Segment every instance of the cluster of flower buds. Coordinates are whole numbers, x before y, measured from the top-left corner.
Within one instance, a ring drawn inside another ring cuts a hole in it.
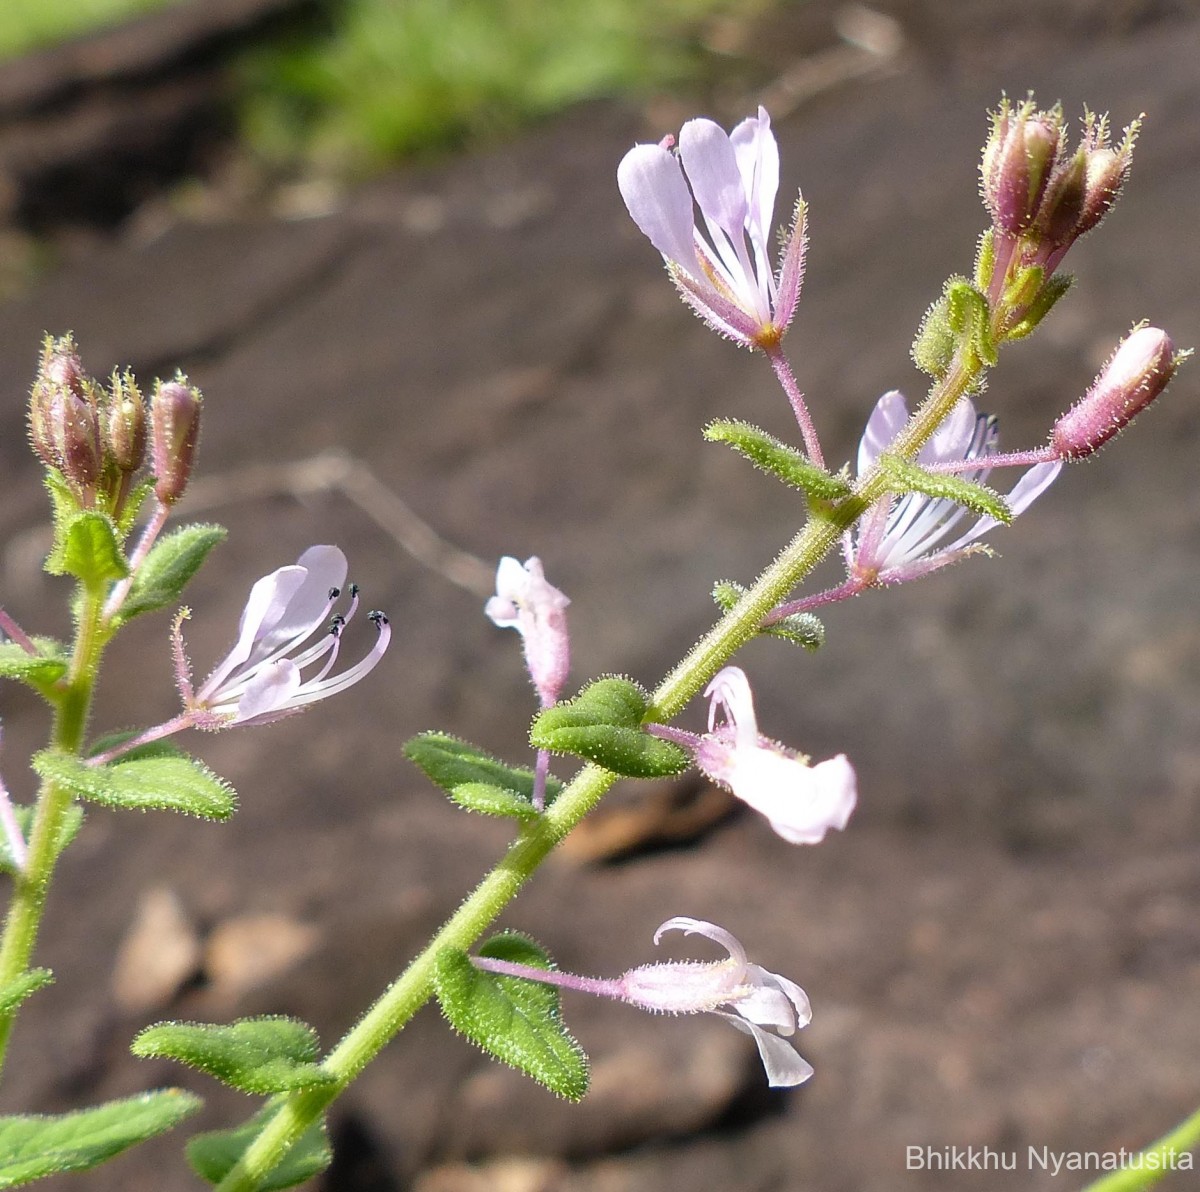
[[[57,472],[82,506],[119,516],[150,446],[156,493],[161,504],[170,505],[179,498],[187,484],[198,436],[201,395],[182,375],[167,383],[157,382],[148,407],[131,372],[114,372],[108,387],[86,375],[72,336],[46,337],[29,404],[29,434],[34,451],[47,466]]]
[[[1009,304],[1027,308],[1036,300],[1041,283],[1053,273],[1074,241],[1100,223],[1114,204],[1129,172],[1139,123],[1130,124],[1116,148],[1110,142],[1108,119],[1085,112],[1083,141],[1072,151],[1067,146],[1061,109],[1040,110],[1030,98],[1015,106],[1004,100],[993,116],[991,131],[983,153],[981,172],[982,194],[993,224],[983,256],[988,276],[978,280],[987,287],[992,304],[1008,291]],[[1031,286],[1027,270],[1035,267],[1041,272]]]

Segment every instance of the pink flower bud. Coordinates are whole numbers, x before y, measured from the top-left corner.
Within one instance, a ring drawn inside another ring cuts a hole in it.
[[[112,395],[107,427],[108,447],[119,470],[127,474],[136,472],[144,461],[147,443],[147,430],[145,406],[132,374],[127,371],[124,375],[113,374]]]
[[[1070,244],[1080,234],[1078,228],[1085,201],[1087,165],[1087,155],[1082,146],[1068,159],[1060,164],[1052,173],[1036,217],[1037,234],[1048,246],[1057,247]]]
[[[198,437],[202,399],[199,390],[187,384],[186,378],[179,376],[175,381],[157,384],[151,403],[153,465],[156,479],[155,492],[159,501],[166,505],[173,504],[183,494],[189,478]]]
[[[50,405],[50,424],[55,450],[65,477],[79,491],[91,489],[99,479],[103,465],[99,423],[95,410],[90,403],[64,388],[53,396]]]
[[[982,164],[982,188],[985,201],[997,227],[1014,236],[1029,226],[1037,212],[1059,150],[1061,135],[1061,116],[1056,112],[1039,112],[1028,102],[1014,111],[1005,104],[994,114],[992,131],[985,149]]]
[[[1190,353],[1174,353],[1171,338],[1159,328],[1143,327],[1136,330],[1124,340],[1102,370],[1085,396],[1057,421],[1051,433],[1051,445],[1061,459],[1076,459],[1088,456],[1112,438],[1165,389],[1179,365]]]
[[[82,364],[76,352],[73,340],[70,335],[59,338],[47,336],[44,341],[38,372],[31,390],[29,410],[29,427],[31,443],[35,452],[47,466],[67,472],[64,444],[71,443],[73,459],[80,454],[79,430],[87,423],[86,414],[70,434],[62,422],[74,409],[72,400],[86,402],[86,391]],[[89,451],[84,442],[82,468],[92,478],[82,483],[89,484],[95,478],[87,457],[98,453],[98,441],[95,451]]]

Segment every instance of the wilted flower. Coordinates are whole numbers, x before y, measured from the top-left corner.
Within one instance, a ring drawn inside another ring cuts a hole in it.
[[[700,738],[656,725],[651,730],[690,748],[700,769],[766,818],[777,834],[791,843],[819,844],[830,828],[844,829],[857,802],[856,775],[846,755],[838,755],[811,767],[808,759],[759,734],[751,690],[744,671],[729,665],[715,676],[704,693],[710,697],[709,732]]]
[[[526,663],[543,707],[554,705],[561,691],[569,671],[569,637],[565,611],[570,602],[566,596],[546,580],[540,559],[532,556],[523,565],[514,557],[507,556],[500,559],[496,580],[497,594],[489,599],[485,606],[486,615],[500,628],[516,628],[522,636]]]
[[[745,119],[729,135],[709,119],[693,119],[682,125],[676,153],[672,137],[659,144],[642,144],[627,152],[618,169],[618,186],[633,220],[664,258],[683,298],[710,326],[744,346],[770,348],[777,345],[795,312],[803,277],[805,239],[804,201],[798,199],[777,274],[772,269],[770,248],[779,178],[779,153],[766,110],[760,107],[756,116]],[[693,200],[702,215],[707,238],[701,232],[694,217]]]
[[[656,945],[667,931],[703,934],[725,948],[729,955],[723,960],[663,962],[633,968],[615,979],[592,978],[485,956],[472,956],[472,963],[481,970],[619,1000],[656,1013],[685,1014],[706,1012],[715,1014],[755,1039],[771,1087],[786,1087],[801,1084],[813,1074],[813,1068],[799,1056],[788,1039],[811,1021],[811,1007],[805,991],[788,979],[750,963],[739,940],[717,925],[688,917],[673,917],[659,926],[653,939]]]
[[[347,576],[347,561],[341,550],[328,544],[308,548],[294,565],[282,567],[255,582],[242,615],[236,645],[193,694],[178,634],[176,638],[178,677],[186,705],[200,727],[218,728],[272,722],[354,685],[376,666],[388,646],[391,631],[388,620],[381,612],[369,614],[379,633],[374,648],[355,665],[333,675],[344,628],[358,609],[357,587],[350,587],[351,603],[345,614],[331,617]],[[308,668],[318,668],[305,677]]]
[[[887,496],[872,506],[843,542],[850,575],[885,584],[914,579],[946,565],[981,547],[972,545],[984,534],[999,524],[994,518],[982,516],[958,537],[942,545],[969,512],[953,500],[911,493],[899,497]],[[988,457],[997,453],[998,427],[996,418],[976,413],[973,403],[967,397],[960,400],[918,454],[916,462],[925,466],[979,460],[979,467],[956,473],[969,481],[981,482],[989,475]],[[860,442],[857,467],[860,476],[871,469],[909,419],[904,396],[893,390],[879,398]],[[1024,511],[1058,476],[1060,461],[1038,463],[1026,471],[1005,499],[1014,517]]]

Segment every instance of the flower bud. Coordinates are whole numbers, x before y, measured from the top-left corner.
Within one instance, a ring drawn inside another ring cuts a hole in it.
[[[1060,459],[1078,459],[1088,456],[1111,439],[1166,388],[1178,367],[1191,352],[1174,353],[1171,338],[1161,329],[1144,326],[1135,330],[1123,341],[1104,367],[1085,396],[1057,421],[1051,432],[1051,446]]]
[[[95,409],[91,403],[64,389],[53,396],[50,405],[50,427],[55,450],[64,476],[80,492],[92,489],[100,477],[104,462],[101,444],[99,420]]]
[[[1121,145],[1115,150],[1107,144],[1107,119],[1097,120],[1089,116],[1084,144],[1087,154],[1086,191],[1076,235],[1081,235],[1098,225],[1115,203],[1131,168],[1133,147],[1141,124],[1137,120],[1127,128]]]
[[[46,336],[37,374],[31,390],[28,418],[31,443],[35,452],[46,465],[62,471],[66,465],[60,447],[64,429],[59,425],[64,415],[62,398],[65,393],[81,399],[85,396],[82,364],[75,350],[73,339],[69,335],[61,338]]]
[[[984,199],[997,227],[1014,236],[1029,226],[1037,212],[1059,150],[1061,135],[1061,119],[1057,112],[1036,112],[1031,103],[1024,103],[1015,112],[1005,104],[994,114],[992,131],[985,149],[982,164],[982,186]]]
[[[1058,248],[1069,244],[1079,235],[1078,226],[1084,205],[1086,188],[1087,153],[1081,146],[1069,159],[1063,162],[1054,170],[1047,187],[1035,221],[1038,235],[1047,245]]]
[[[183,494],[189,478],[198,437],[202,399],[199,390],[187,384],[185,376],[178,375],[175,381],[164,383],[158,381],[151,402],[152,446],[156,496],[163,505],[173,504]]]
[[[114,373],[112,380],[112,397],[108,415],[107,432],[108,446],[117,468],[126,475],[136,472],[144,461],[147,442],[146,407],[132,375],[128,370],[122,375]]]

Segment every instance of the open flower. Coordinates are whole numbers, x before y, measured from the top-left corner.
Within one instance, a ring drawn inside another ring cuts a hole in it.
[[[759,734],[750,686],[744,671],[729,665],[715,676],[704,693],[710,697],[709,732],[690,745],[699,769],[766,817],[776,834],[791,843],[819,844],[830,828],[844,829],[857,802],[856,773],[845,755],[838,755],[811,767],[808,759]]]
[[[795,1086],[811,1077],[813,1069],[786,1039],[811,1021],[811,1007],[805,991],[789,980],[750,963],[740,942],[730,933],[711,923],[687,917],[672,917],[658,928],[653,939],[656,945],[667,931],[702,934],[718,943],[729,953],[724,960],[709,962],[663,962],[632,969],[618,979],[622,999],[651,1011],[670,1013],[712,1012],[754,1038],[771,1086]]]
[[[344,615],[332,616],[346,580],[348,562],[339,547],[320,544],[305,551],[294,565],[282,567],[254,583],[242,615],[236,644],[196,691],[192,692],[177,626],[176,645],[178,678],[186,705],[197,725],[210,728],[269,723],[354,685],[376,666],[388,646],[391,631],[388,619],[380,612],[368,614],[379,632],[374,648],[354,665],[333,675],[344,628],[353,617],[359,605],[357,587],[350,586],[350,604]]]
[[[546,580],[540,559],[532,556],[522,565],[516,558],[507,556],[500,559],[496,580],[497,593],[485,605],[486,615],[500,628],[516,628],[522,636],[526,663],[543,707],[555,704],[566,680],[569,668],[569,638],[565,610],[571,601]]]
[[[777,274],[772,269],[769,246],[773,232],[774,208],[779,182],[779,153],[766,110],[760,107],[756,116],[745,119],[728,135],[710,119],[693,119],[682,125],[676,153],[672,137],[659,144],[640,144],[626,154],[618,169],[618,187],[634,221],[661,254],[684,300],[713,328],[746,347],[774,347],[782,336],[795,312],[803,277],[805,238],[804,201],[798,199]],[[699,207],[708,238],[698,229],[692,203]]]
[[[912,492],[898,498],[889,495],[872,506],[842,543],[850,575],[881,584],[895,583],[917,578],[983,548],[976,540],[1001,523],[990,517],[980,517],[963,532],[947,543],[953,530],[971,513],[955,501]],[[989,475],[988,458],[998,451],[998,426],[996,418],[977,413],[971,400],[963,397],[918,454],[916,463],[927,466],[979,460],[979,467],[956,472],[964,478],[979,484]],[[904,396],[893,390],[879,398],[860,442],[857,467],[859,476],[871,469],[909,419]],[[1037,463],[1023,474],[1005,500],[1014,516],[1021,514],[1053,481],[1061,469],[1060,461]]]

